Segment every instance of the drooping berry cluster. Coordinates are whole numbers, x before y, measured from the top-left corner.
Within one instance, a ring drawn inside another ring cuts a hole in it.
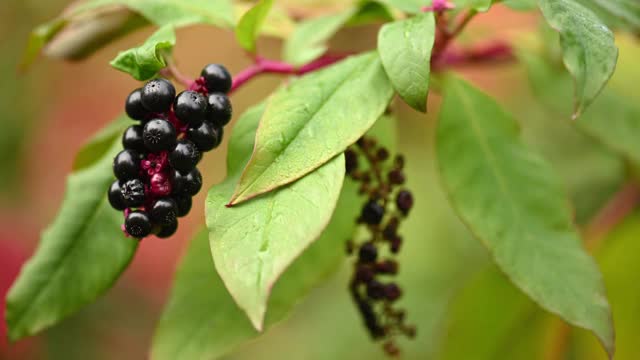
[[[398,273],[398,263],[392,257],[400,251],[403,239],[398,231],[401,222],[409,214],[414,202],[411,192],[402,187],[406,179],[403,171],[404,161],[403,156],[397,156],[391,162],[389,151],[370,137],[363,137],[345,152],[347,176],[360,183],[359,193],[368,197],[356,222],[367,228],[367,238],[363,241],[348,240],[347,253],[357,255],[357,260],[354,265],[354,271],[350,284],[350,292],[364,321],[365,326],[373,339],[384,343],[384,350],[391,356],[399,355],[399,349],[394,340],[396,336],[403,334],[409,337],[415,337],[415,327],[405,324],[405,310],[395,309],[394,304],[402,295],[402,289],[389,278]],[[365,164],[360,164],[361,160],[365,160]]]
[[[108,196],[111,206],[117,210],[124,210],[125,218],[123,228],[125,234],[138,238],[143,238],[151,234],[164,238],[174,235],[178,227],[178,218],[187,215],[192,205],[192,197],[198,193],[202,186],[202,176],[196,166],[204,153],[217,147],[222,140],[224,127],[232,118],[232,107],[227,94],[231,88],[232,81],[229,73],[222,65],[210,64],[203,69],[201,75],[190,88],[178,94],[170,81],[160,78],[149,81],[142,87],[131,92],[126,101],[125,110],[128,116],[140,123],[128,127],[122,137],[123,150],[113,159],[113,170],[117,180],[109,187]]]

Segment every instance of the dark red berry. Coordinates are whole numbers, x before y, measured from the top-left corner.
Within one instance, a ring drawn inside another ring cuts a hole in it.
[[[387,149],[383,148],[379,148],[377,151],[376,156],[378,160],[384,161],[388,159],[389,157],[389,153]]]
[[[175,147],[177,139],[176,131],[173,125],[169,122],[163,119],[155,119],[146,123],[143,130],[143,140],[147,149],[153,152],[157,152],[166,150],[170,151]]]
[[[178,227],[178,220],[174,218],[174,221],[168,224],[162,225],[159,231],[156,235],[157,237],[162,238],[167,238],[173,235],[177,231]]]
[[[398,270],[398,264],[396,261],[392,260],[386,260],[375,264],[374,268],[376,273],[383,274],[393,275],[397,274]]]
[[[406,180],[404,174],[401,170],[397,169],[393,169],[395,170],[390,171],[388,175],[388,179],[391,184],[398,185],[404,184]]]
[[[375,262],[377,258],[378,254],[378,251],[376,247],[373,243],[369,242],[367,242],[362,245],[359,250],[359,261],[365,263]]]
[[[223,131],[222,127],[219,127],[208,121],[204,121],[200,126],[194,127],[189,127],[187,134],[188,139],[192,141],[197,146],[200,151],[204,152],[209,151],[217,147],[221,142],[223,135]]]
[[[401,212],[406,216],[413,206],[414,201],[411,192],[410,192],[406,190],[402,190],[397,194],[396,199],[396,205]]]
[[[165,225],[173,223],[177,217],[177,210],[178,212],[177,204],[174,199],[170,198],[162,198],[155,201],[152,206],[149,213],[152,221],[157,224]]]
[[[141,100],[142,90],[143,89],[139,88],[130,93],[127,98],[125,105],[125,110],[128,116],[132,119],[141,121],[146,119],[149,114],[149,110],[145,108]]]
[[[210,64],[205,66],[200,75],[204,78],[206,87],[209,92],[215,92],[228,93],[231,88],[232,84],[232,79],[230,74],[226,68],[222,65],[218,64]]]
[[[143,139],[143,125],[133,125],[126,129],[123,134],[122,141],[123,147],[126,149],[134,150],[142,154],[146,152],[146,148]]]
[[[376,225],[380,224],[383,218],[384,214],[384,209],[377,201],[371,200],[365,204],[362,210],[361,215],[361,220],[366,223],[372,225]]]
[[[195,91],[187,90],[180,93],[176,98],[174,104],[174,110],[176,115],[181,121],[190,125],[191,126],[199,126],[204,120],[207,114],[208,106],[207,99],[201,94]]]
[[[371,281],[367,284],[367,296],[372,299],[375,300],[379,300],[385,297],[385,285],[375,280]]]
[[[123,210],[127,207],[121,192],[120,182],[116,179],[111,185],[108,192],[108,199],[112,207],[116,210]]]
[[[125,229],[128,234],[136,238],[143,238],[147,236],[151,233],[152,228],[152,224],[148,214],[142,211],[131,211],[125,220]]]
[[[121,194],[125,204],[128,207],[138,207],[143,205],[146,197],[144,183],[139,179],[131,179],[121,184]]]
[[[159,79],[154,79],[146,83],[142,89],[141,100],[142,103],[147,110],[153,113],[165,113],[169,111],[176,95],[174,86],[167,79],[157,78]]]
[[[209,113],[208,119],[214,124],[220,127],[222,127],[228,124],[232,117],[232,112],[233,112],[231,103],[229,99],[225,94],[221,93],[210,93],[208,97]]]
[[[357,267],[356,274],[356,280],[359,282],[363,283],[367,283],[371,281],[374,278],[375,274],[371,267],[364,265],[360,265]]]
[[[397,235],[396,236],[392,241],[391,239],[390,250],[390,251],[395,254],[396,254],[399,252],[402,245],[402,237],[401,237]]]
[[[192,205],[192,199],[190,196],[186,195],[178,195],[173,197],[177,205],[177,215],[178,217],[182,217],[187,215],[191,209]]]
[[[140,162],[141,158],[139,152],[132,150],[126,149],[117,154],[113,162],[113,171],[116,177],[120,180],[127,180],[135,178],[139,176],[140,172]]]
[[[201,153],[198,149],[196,145],[191,141],[186,139],[180,139],[177,144],[173,150],[169,155],[169,163],[177,170],[184,173],[191,171],[194,168],[201,158]]]
[[[384,286],[384,296],[387,300],[392,301],[394,301],[398,299],[402,294],[401,290],[398,286],[398,285],[394,283],[391,283]]]

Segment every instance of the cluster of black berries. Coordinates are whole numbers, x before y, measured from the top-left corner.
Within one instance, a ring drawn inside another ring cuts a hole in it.
[[[350,178],[360,183],[359,194],[368,196],[357,222],[368,229],[368,237],[365,241],[357,242],[351,239],[347,244],[348,254],[357,254],[357,260],[354,266],[354,272],[350,284],[350,292],[364,321],[366,327],[373,339],[383,341],[385,351],[392,356],[400,354],[394,339],[397,335],[403,334],[409,337],[415,337],[415,327],[405,324],[405,311],[394,308],[393,303],[402,296],[402,289],[388,278],[398,273],[398,263],[391,258],[400,251],[403,239],[398,233],[399,224],[409,213],[413,205],[413,196],[408,190],[401,188],[406,179],[403,171],[404,161],[403,156],[396,156],[391,163],[387,161],[390,157],[388,150],[378,144],[374,138],[364,137],[345,152],[346,172]],[[359,164],[362,158],[367,164]]]
[[[216,148],[222,140],[224,127],[231,119],[232,107],[227,94],[231,88],[232,81],[229,73],[222,65],[210,64],[203,69],[201,75],[189,89],[178,94],[170,81],[160,78],[149,81],[141,88],[134,90],[126,100],[125,109],[128,116],[140,123],[127,128],[122,137],[123,150],[113,160],[113,170],[117,180],[109,187],[108,198],[113,208],[124,211],[125,217],[123,231],[128,235],[138,238],[143,238],[151,234],[164,238],[174,235],[178,226],[177,218],[187,215],[192,205],[192,197],[198,193],[202,186],[202,176],[196,166],[202,157],[202,153]]]

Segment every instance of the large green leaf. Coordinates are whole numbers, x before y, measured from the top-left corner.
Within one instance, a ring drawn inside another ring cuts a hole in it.
[[[273,0],[262,0],[244,14],[237,25],[235,32],[237,41],[243,48],[251,53],[254,53],[256,49],[256,40],[263,22],[264,22],[273,4]]]
[[[607,301],[601,275],[593,260],[583,249],[561,184],[547,163],[521,143],[517,123],[490,98],[462,80],[451,78],[445,84],[445,98],[440,115],[437,136],[438,162],[443,183],[458,214],[478,239],[488,248],[496,263],[520,289],[545,309],[558,315],[571,324],[590,330],[595,333],[612,357],[614,349],[614,338],[610,307]]]
[[[294,181],[307,174],[333,158],[365,133],[384,111],[393,94],[392,88],[377,55],[373,53],[369,53],[350,58],[321,71],[307,75],[276,92],[269,101],[258,130],[253,154],[243,173],[229,203],[236,204]]]
[[[35,333],[58,322],[94,300],[111,287],[132,259],[138,244],[138,240],[125,237],[121,230],[122,214],[111,208],[106,197],[106,191],[113,180],[112,169],[112,159],[121,147],[119,139],[93,164],[72,173],[68,178],[64,201],[55,221],[43,232],[40,244],[36,252],[23,268],[7,297],[6,317],[10,338],[15,340]]]
[[[245,164],[250,157],[255,132],[258,127],[260,117],[255,115],[259,110],[254,110],[241,119],[246,123],[238,125],[231,140],[229,166],[229,176],[222,184],[215,186],[209,191],[206,204],[206,219],[210,234],[211,250],[217,270],[235,301],[246,313],[256,329],[261,330],[271,290],[276,281],[286,269],[321,233],[327,225],[336,206],[344,178],[344,160],[342,154],[316,170],[292,184],[260,197],[250,202],[231,208],[225,206],[240,174],[238,164]]]
[[[73,165],[73,170],[76,171],[83,169],[92,165],[106,154],[117,140],[121,139],[125,129],[133,124],[131,120],[128,116],[123,115],[119,117],[106,126],[93,136],[77,153]]]
[[[493,0],[453,0],[453,2],[457,8],[467,8],[472,9],[476,11],[483,12],[488,11],[492,4],[497,1]]]
[[[426,6],[431,5],[431,1],[427,0],[381,0],[385,3],[398,9],[408,13],[413,14],[421,12],[422,7]]]
[[[176,42],[174,27],[171,25],[167,25],[160,28],[145,41],[141,46],[124,51],[119,53],[115,59],[111,61],[110,65],[121,71],[128,73],[136,79],[143,81],[155,76],[157,72],[166,66],[165,55],[170,54]]]
[[[607,25],[616,29],[624,29],[636,32],[640,30],[640,2],[633,0],[579,0],[580,3],[588,7],[596,13]]]
[[[395,89],[403,100],[416,110],[425,112],[429,85],[431,51],[434,43],[435,33],[435,23],[433,13],[424,13],[405,20],[389,23],[383,26],[378,35],[378,51],[386,72]]]
[[[575,95],[574,118],[580,116],[584,110],[598,95],[614,72],[618,54],[618,50],[614,42],[614,35],[593,12],[573,0],[538,0],[539,5],[546,20],[552,28],[559,32],[565,66],[575,79]]]

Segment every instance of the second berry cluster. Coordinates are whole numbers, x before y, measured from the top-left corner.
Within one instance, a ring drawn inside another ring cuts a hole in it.
[[[130,118],[139,122],[126,129],[122,138],[123,150],[114,158],[113,169],[116,179],[108,189],[108,199],[114,209],[124,211],[123,231],[129,236],[143,238],[151,234],[164,238],[169,237],[175,233],[178,227],[178,218],[188,214],[192,205],[192,198],[202,189],[202,175],[196,166],[202,158],[202,154],[216,148],[222,141],[224,127],[232,118],[232,105],[227,95],[232,85],[231,75],[223,65],[211,64],[202,69],[201,76],[190,88],[176,95],[176,91],[171,81],[157,77],[129,94],[124,109]]]

